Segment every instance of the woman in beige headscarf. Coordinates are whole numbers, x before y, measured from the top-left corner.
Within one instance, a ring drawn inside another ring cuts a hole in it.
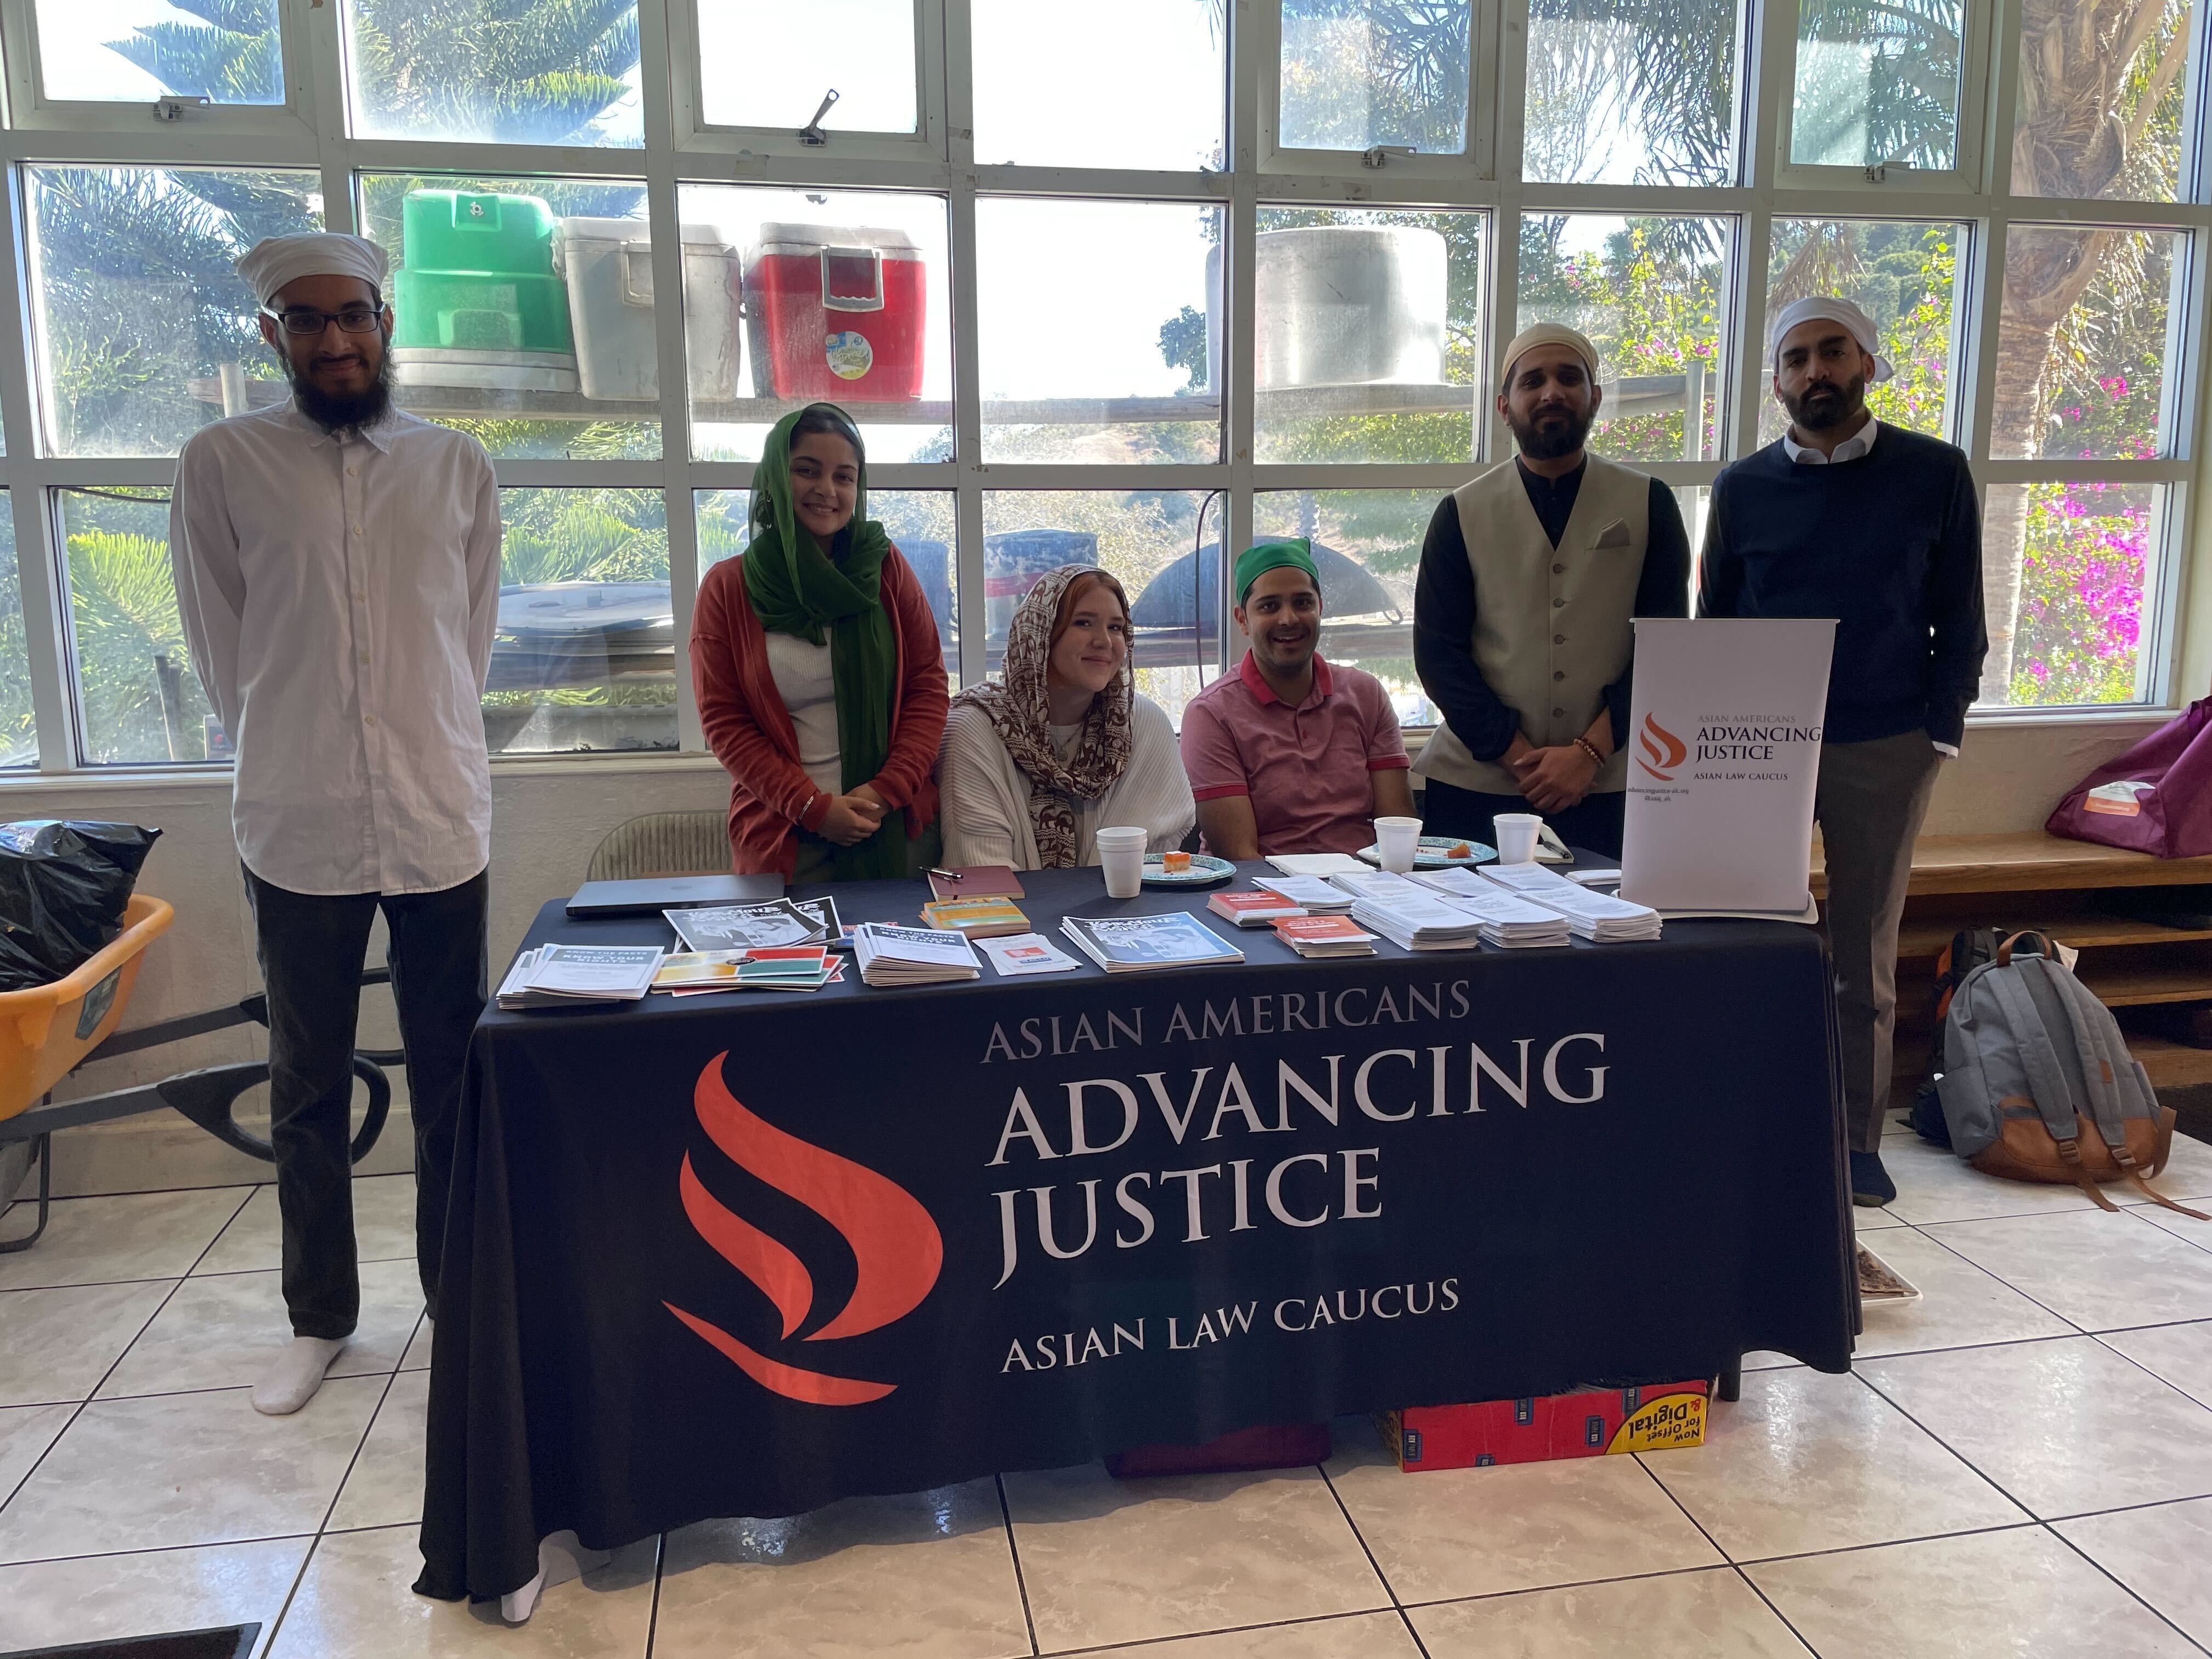
[[[1097,865],[1095,833],[1100,825],[1138,825],[1146,829],[1148,851],[1163,852],[1178,847],[1195,823],[1195,807],[1168,715],[1134,690],[1127,596],[1115,578],[1091,566],[1065,566],[1042,578],[1022,601],[1009,628],[1002,680],[964,690],[952,703],[939,768],[946,862],[954,865],[1006,865],[1023,870]]]

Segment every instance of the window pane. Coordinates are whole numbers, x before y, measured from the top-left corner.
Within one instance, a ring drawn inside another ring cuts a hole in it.
[[[500,490],[504,536],[500,614],[482,712],[490,750],[505,753],[666,750],[677,748],[677,659],[664,497],[659,489],[510,488]]]
[[[2145,31],[2127,61],[2118,61],[2112,24],[2085,29],[2072,8],[2032,6],[2024,10],[2011,188],[2015,195],[2158,201],[2173,201],[2182,166],[2183,125],[2194,72],[2190,0],[2163,0],[2139,20]],[[2132,7],[2127,27],[2137,26]]]
[[[1256,537],[1309,537],[1320,573],[1325,616],[1318,650],[1330,663],[1355,665],[1380,678],[1403,726],[1429,726],[1441,721],[1414,674],[1413,642],[1413,594],[1421,544],[1442,494],[1437,491],[1340,490],[1261,493],[1254,504]],[[1240,659],[1246,645],[1231,622],[1231,654]]]
[[[944,198],[912,194],[686,185],[679,195],[686,239],[686,324],[696,455],[708,459],[757,460],[769,427],[789,410],[818,399],[844,405],[858,420],[872,461],[948,461],[952,458],[951,291],[947,211]]]
[[[2127,702],[2143,699],[2142,635],[2147,589],[2152,590],[2168,497],[2165,486],[2104,483],[1994,484],[1987,491],[1985,538],[1993,554],[2000,547],[2019,550],[2018,598],[2004,628],[1993,602],[1990,620],[1994,687],[1985,678],[1984,701],[2023,706]]]
[[[782,0],[711,0],[697,8],[702,117],[708,125],[799,130],[808,123],[831,87],[840,96],[821,124],[826,132],[911,133],[917,126],[914,0],[814,0],[804,7]]]
[[[1484,286],[1482,246],[1487,216],[1474,212],[1403,212],[1263,208],[1258,212],[1255,459],[1267,462],[1461,461],[1474,455],[1474,412],[1483,379],[1478,354]],[[1218,365],[1223,349],[1218,316],[1208,318],[1207,362]]]
[[[1405,145],[1419,151],[1455,155],[1465,150],[1473,5],[1456,0],[1423,0],[1409,5],[1395,0],[1282,0],[1279,143],[1284,149],[1363,150],[1376,145]]]
[[[7,492],[0,489],[0,768],[27,768],[37,764],[37,745],[24,617],[22,611],[12,511]]]
[[[613,0],[347,0],[353,125],[356,134],[379,137],[629,147],[642,144],[637,14],[635,4]]]
[[[1225,127],[1225,38],[1212,0],[1115,0],[1115,3],[1039,3],[1037,0],[972,0],[975,158],[979,162],[1174,170],[1223,167]]]
[[[189,661],[180,623],[167,547],[167,501],[165,490],[58,490],[66,552],[75,674],[85,761],[89,764],[162,763],[226,758],[228,747]]]
[[[954,495],[949,491],[870,489],[867,498],[869,514],[880,523],[918,578],[935,617],[948,681],[957,689],[959,682],[956,594],[957,587]],[[701,570],[750,545],[750,491],[702,490],[696,492]]]
[[[362,226],[391,256],[395,400],[413,412],[474,434],[495,458],[654,459],[660,454],[645,189],[641,182],[362,174],[359,181]]]
[[[1573,215],[1526,218],[1522,222],[1516,331],[1540,321],[1559,321],[1582,330],[1599,349],[1603,402],[1589,441],[1593,451],[1621,460],[1709,459],[1716,456],[1722,377],[1719,366],[1720,310],[1730,220]]]
[[[988,661],[993,675],[1001,668],[1009,623],[1022,599],[1042,575],[1065,564],[1098,565],[1120,579],[1131,603],[1137,689],[1163,707],[1179,727],[1182,708],[1213,673],[1215,646],[1210,635],[1184,618],[1191,602],[1193,562],[1212,562],[1223,522],[1218,497],[1209,505],[1203,491],[987,491],[983,498]],[[1200,592],[1217,584],[1218,575],[1200,572]]]
[[[1865,308],[1879,330],[1882,354],[1895,368],[1891,380],[1867,387],[1868,406],[1880,421],[1948,438],[1952,431],[1948,383],[1958,263],[1965,228],[1958,224],[1907,222],[1778,219],[1772,222],[1767,318],[1759,337],[1771,370],[1774,320],[1786,304],[1813,295],[1841,295]],[[1767,443],[1781,436],[1788,419],[1768,390],[1762,396],[1759,437]]]
[[[1208,370],[1208,310],[1218,302],[1222,210],[1194,204],[999,198],[977,203],[978,276],[984,459],[988,461],[1215,462],[1220,459],[1219,399]]]
[[[50,443],[58,455],[160,455],[173,453],[198,427],[231,413],[282,401],[288,396],[277,360],[256,328],[254,297],[232,267],[235,259],[262,236],[321,228],[319,176],[313,172],[35,167],[25,169],[33,236],[41,402]]]
[[[1530,8],[1524,131],[1524,176],[1532,180],[1630,184],[1723,184],[1731,178],[1735,121],[1738,6],[1734,0],[1701,0],[1658,15],[1628,0],[1534,0]]]
[[[164,94],[206,98],[216,105],[272,105],[284,102],[277,0],[102,0],[92,6],[77,0],[36,0],[35,15],[42,89],[47,100],[151,101]]]
[[[2167,453],[2171,443],[2161,428],[2162,386],[2171,344],[2169,301],[2182,233],[2107,228],[2014,227],[2008,240],[1990,453],[1998,458],[2145,459]]]
[[[1954,167],[1960,41],[1964,9],[1961,0],[1926,0],[1905,7],[1869,7],[1861,0],[1800,0],[1790,157],[1798,165],[1863,167],[1900,162],[1925,170]]]

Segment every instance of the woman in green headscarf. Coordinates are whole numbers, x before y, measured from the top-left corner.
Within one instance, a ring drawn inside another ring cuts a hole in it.
[[[938,796],[932,773],[947,720],[948,687],[935,621],[919,580],[878,523],[866,518],[865,452],[856,426],[836,405],[817,403],[782,418],[771,431],[756,472],[747,550],[712,568],[701,582],[690,635],[695,686],[707,740],[732,779],[729,831],[736,872],[781,873],[789,883],[901,877],[933,855]]]

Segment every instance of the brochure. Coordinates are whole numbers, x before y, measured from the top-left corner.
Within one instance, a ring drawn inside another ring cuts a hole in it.
[[[667,910],[663,913],[690,952],[750,949],[754,947],[825,943],[833,934],[828,921],[787,898],[751,905]]]
[[[1474,948],[1480,943],[1481,924],[1479,919],[1440,896],[1407,883],[1402,892],[1382,889],[1376,896],[1360,899],[1352,913],[1355,921],[1382,934],[1404,949],[1418,951]]]
[[[1598,943],[1650,940],[1662,937],[1662,921],[1657,910],[1580,885],[1559,873],[1532,865],[1486,866],[1484,878],[1527,901],[1564,916],[1577,936]]]
[[[1025,933],[1033,931],[1028,918],[1011,899],[1000,896],[934,900],[921,906],[921,921],[929,928],[957,932],[971,939]]]
[[[748,954],[744,951],[715,951],[708,952],[674,952],[665,954],[654,976],[653,989],[663,992],[689,986],[725,987],[736,981],[738,968]]]
[[[1375,934],[1365,931],[1346,915],[1293,917],[1273,925],[1277,937],[1306,958],[1375,955]]]
[[[1349,854],[1271,854],[1266,860],[1284,876],[1328,876],[1339,873],[1364,872],[1369,867],[1359,860]]]
[[[638,1000],[651,986],[664,953],[656,946],[591,946],[551,944],[520,954],[500,987],[496,1000],[502,1010]]]
[[[1085,954],[1110,973],[1240,963],[1244,955],[1188,914],[1176,912],[1158,915],[1103,918],[1065,917],[1061,928]]]
[[[1314,915],[1349,911],[1353,896],[1322,876],[1299,875],[1255,876],[1255,886],[1273,892]]]
[[[981,971],[969,941],[959,933],[865,922],[854,929],[855,955],[863,981],[871,986],[914,985],[977,979]]]
[[[1281,919],[1303,917],[1308,914],[1306,908],[1271,890],[1262,890],[1242,892],[1216,892],[1208,901],[1207,909],[1242,927],[1265,927]]]
[[[1032,933],[1018,935],[986,938],[976,941],[979,951],[990,963],[997,975],[1006,977],[1064,973],[1079,969],[1083,963],[1059,949],[1044,935]]]
[[[675,999],[755,990],[810,992],[843,981],[845,963],[841,957],[832,957],[827,961],[824,971],[818,980],[774,979],[687,985],[667,988],[665,994]]]

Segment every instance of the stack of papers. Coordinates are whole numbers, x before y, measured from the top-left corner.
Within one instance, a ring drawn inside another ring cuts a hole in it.
[[[520,954],[498,989],[497,1006],[508,1010],[639,1000],[651,987],[664,953],[656,946],[593,946],[550,944]]]
[[[1352,914],[1353,921],[1387,937],[1404,949],[1418,951],[1474,948],[1480,942],[1482,923],[1480,919],[1440,896],[1407,884],[1403,892],[1388,891],[1358,901]]]
[[[934,900],[923,904],[920,916],[926,928],[957,933],[970,939],[1027,934],[1032,931],[1027,916],[1009,897],[989,896],[974,898]]]
[[[1061,973],[1078,970],[1083,964],[1057,947],[1043,935],[1032,933],[1012,936],[986,938],[976,941],[981,951],[1000,977],[1009,977]]]
[[[1250,891],[1215,893],[1208,901],[1208,909],[1242,927],[1254,927],[1269,925],[1281,920],[1306,916],[1306,908],[1273,891],[1262,889]]]
[[[1267,861],[1284,876],[1328,876],[1338,873],[1364,872],[1369,867],[1359,860],[1348,854],[1328,853],[1321,854],[1269,855]]]
[[[842,981],[843,963],[818,946],[761,947],[753,951],[672,953],[665,956],[653,980],[652,989],[680,997],[753,989],[812,991]]]
[[[1242,963],[1243,954],[1188,915],[1178,912],[1158,915],[1105,918],[1064,918],[1062,931],[1097,964],[1112,973]]]
[[[1357,899],[1390,902],[1407,902],[1429,896],[1407,875],[1363,868],[1358,871],[1338,873],[1328,878],[1331,884]]]
[[[1595,943],[1655,940],[1662,936],[1662,921],[1656,910],[1582,886],[1555,872],[1532,866],[1486,866],[1484,878],[1528,902],[1565,916],[1575,934]]]
[[[1274,930],[1278,938],[1304,957],[1312,958],[1374,955],[1374,934],[1363,930],[1350,918],[1341,915],[1293,918],[1275,923]]]
[[[1255,876],[1255,886],[1275,894],[1313,915],[1347,912],[1353,902],[1352,896],[1323,877],[1312,875]]]
[[[854,929],[854,948],[863,981],[869,986],[904,986],[977,979],[981,970],[969,940],[960,933],[877,923],[862,923]]]
[[[787,898],[751,905],[669,909],[663,912],[690,953],[744,951],[756,947],[823,944],[836,937],[836,911],[829,900],[809,901],[805,908]]]
[[[1465,868],[1457,867],[1416,875],[1415,881],[1443,896],[1445,902],[1477,917],[1481,921],[1483,942],[1505,948],[1561,947],[1571,943],[1571,931],[1566,916],[1532,902]]]

